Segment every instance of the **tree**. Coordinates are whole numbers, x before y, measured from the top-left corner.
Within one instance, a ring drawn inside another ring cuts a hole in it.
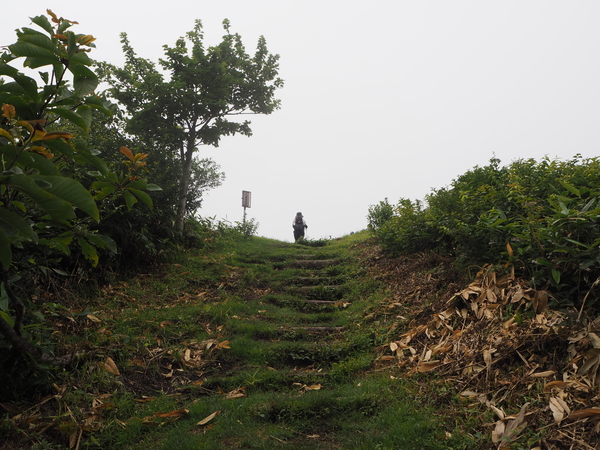
[[[122,197],[128,209],[139,200],[151,206],[152,202],[145,190],[155,188],[140,176],[146,155],[122,147],[120,151],[126,158],[127,170],[122,173],[110,172],[105,162],[89,149],[84,141],[76,142],[73,132],[61,131],[65,128],[90,130],[93,109],[110,115],[110,103],[94,94],[99,79],[90,68],[92,62],[87,53],[94,47],[92,35],[76,34],[69,29],[74,22],[58,17],[48,9],[50,20],[44,15],[31,19],[42,31],[29,28],[17,29],[17,42],[5,48],[0,57],[0,158],[2,165],[0,177],[0,333],[19,353],[29,353],[38,361],[57,362],[28,341],[21,328],[26,305],[13,290],[15,281],[21,276],[15,254],[23,261],[35,265],[34,253],[40,249],[69,256],[74,248],[95,266],[99,262],[98,247],[117,252],[114,241],[108,236],[95,233],[90,225],[100,221],[98,202]],[[20,72],[14,65],[18,61],[35,72],[43,83],[40,87],[37,80]],[[94,182],[86,187],[73,176],[85,172]],[[43,67],[49,67],[50,72],[35,71]],[[39,268],[47,272],[48,267]]]
[[[174,47],[164,46],[165,59],[159,60],[161,68],[168,72],[168,77],[163,76],[154,63],[136,55],[125,33],[121,34],[126,63],[121,69],[108,64],[100,64],[100,75],[110,83],[109,95],[123,105],[129,115],[126,130],[144,140],[150,148],[158,148],[171,154],[181,166],[177,204],[176,228],[182,230],[190,188],[194,154],[198,149],[198,145],[219,145],[221,137],[239,134],[251,136],[252,132],[249,120],[235,120],[236,116],[251,114],[269,114],[280,107],[280,101],[274,98],[275,91],[283,86],[283,82],[278,76],[278,56],[268,52],[264,36],[259,38],[255,55],[251,56],[246,52],[239,34],[231,34],[229,20],[222,22],[226,33],[218,45],[205,48],[202,24],[198,19],[193,29],[177,41]]]

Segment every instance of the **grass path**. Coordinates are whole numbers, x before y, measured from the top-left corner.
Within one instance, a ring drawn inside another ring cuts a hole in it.
[[[352,246],[359,240],[350,238],[321,247],[309,247],[255,238],[220,255],[197,254],[171,269],[164,279],[149,279],[126,286],[127,296],[155,296],[147,306],[125,307],[113,315],[113,335],[143,333],[137,339],[135,356],[113,348],[110,354],[121,368],[122,384],[135,399],[115,401],[114,419],[94,438],[103,448],[138,449],[439,449],[464,448],[443,439],[445,425],[436,418],[426,399],[421,399],[408,382],[374,370],[375,347],[383,341],[375,325],[362,326],[365,311],[381,294],[381,287],[361,265]]]

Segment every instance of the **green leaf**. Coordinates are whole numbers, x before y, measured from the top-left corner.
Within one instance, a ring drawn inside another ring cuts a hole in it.
[[[0,208],[0,228],[9,236],[15,232],[14,236],[21,235],[35,242],[38,240],[37,234],[35,233],[27,221],[20,216],[8,210]]]
[[[82,238],[77,238],[77,241],[82,250],[83,255],[91,262],[94,267],[96,267],[99,261],[99,258],[95,248]]]
[[[28,28],[23,28],[23,33],[20,33],[18,38],[19,42],[25,42],[44,49],[50,52],[54,55],[59,56],[61,55],[61,51],[51,39],[46,35],[35,30]]]
[[[147,180],[145,179],[140,179],[132,182],[127,185],[128,188],[141,189],[146,189],[147,184]]]
[[[128,190],[132,193],[140,200],[145,203],[148,207],[152,208],[153,204],[152,200],[148,194],[147,194],[143,191],[136,189],[132,188],[128,188]]]
[[[70,121],[81,128],[85,131],[89,131],[88,122],[82,117],[77,113],[71,110],[62,108],[49,108],[48,111],[59,116],[64,118]]]
[[[569,210],[563,202],[559,200],[558,203],[560,207],[561,211],[559,212],[564,215],[568,215],[569,214]]]
[[[86,125],[86,126],[89,130],[91,128],[92,120],[93,120],[92,115],[92,111],[90,107],[84,105],[77,108],[77,112],[80,116],[85,121]]]
[[[74,76],[73,83],[75,94],[80,98],[93,93],[97,87],[99,82],[95,73],[86,66],[77,64],[78,65],[69,65],[68,69]]]
[[[558,270],[553,268],[552,271],[552,277],[553,279],[557,285],[560,284],[561,274],[562,273]]]
[[[0,153],[4,158],[5,161],[14,159],[24,168],[32,168],[38,170],[40,174],[47,175],[58,175],[59,171],[52,161],[43,156],[36,153],[24,151],[24,152],[13,146],[7,145],[9,146],[0,146]]]
[[[17,174],[9,177],[5,180],[5,184],[9,185],[26,195],[35,202],[49,215],[55,220],[69,220],[75,218],[74,210],[72,205],[49,192],[40,188],[35,182],[32,177],[21,174]]]
[[[100,219],[98,208],[91,194],[77,181],[69,178],[58,176],[49,176],[37,175],[30,178],[47,182],[52,185],[45,190],[83,211],[97,221]]]
[[[561,184],[569,191],[574,194],[578,197],[582,196],[581,195],[580,191],[566,181],[560,181]]]
[[[99,234],[87,234],[86,237],[92,244],[99,248],[104,248],[108,249],[113,253],[117,253],[118,249],[117,245],[113,239],[108,236]]]
[[[97,190],[98,192],[94,195],[94,199],[97,201],[101,200],[112,194],[117,190],[117,186],[111,183],[102,183],[105,184],[103,187],[101,187],[95,183],[98,183],[96,182],[92,184],[92,188]]]
[[[60,236],[53,238],[39,238],[39,244],[40,244],[61,252],[68,256],[70,255],[70,250],[69,245],[73,238],[72,234],[68,236]]]
[[[14,56],[23,57],[42,58],[51,60],[55,62],[57,61],[57,56],[55,53],[37,45],[27,42],[23,42],[21,41],[14,44],[9,45],[9,49]]]
[[[147,191],[162,191],[163,189],[159,186],[155,184],[149,183],[146,188]]]
[[[127,190],[123,192],[123,196],[125,200],[127,208],[130,210],[137,201],[137,200],[133,194]]]
[[[86,52],[81,51],[73,55],[70,59],[71,63],[88,66],[92,65],[92,61],[91,60]]]
[[[4,283],[0,283],[0,311],[4,311],[4,312],[8,311],[9,307],[9,298],[6,292]]]
[[[32,22],[36,24],[42,28],[51,35],[53,35],[54,31],[51,24],[46,16],[40,15],[42,16],[38,16],[31,18],[30,18]]]
[[[575,240],[569,238],[565,238],[565,240],[572,243],[582,247],[586,249],[589,247],[585,244]]]
[[[11,327],[14,327],[14,322],[12,318],[6,312],[2,311],[0,311],[0,317],[4,319]]]
[[[23,95],[27,93],[26,92],[24,88],[19,84],[18,83],[13,81],[14,82],[9,82],[2,84],[0,84],[0,92],[5,92],[19,95]]]
[[[84,103],[108,116],[112,116],[114,114],[107,108],[111,104],[96,95],[90,95],[85,98]]]
[[[37,102],[39,98],[37,82],[33,79],[24,75],[20,75],[13,78],[17,84],[22,87],[24,91],[33,102]]]
[[[50,65],[54,66],[55,71],[57,67],[61,67],[60,71],[62,71],[62,65],[56,58],[40,57],[29,57],[24,61],[24,66],[34,69]]]

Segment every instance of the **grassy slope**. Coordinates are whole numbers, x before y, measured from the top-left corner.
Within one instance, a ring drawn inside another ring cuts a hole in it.
[[[88,351],[76,369],[54,380],[60,395],[23,413],[34,418],[28,432],[18,432],[21,448],[64,448],[70,443],[81,448],[150,449],[293,448],[320,449],[353,448],[449,449],[486,448],[488,439],[457,431],[456,415],[449,421],[445,410],[453,408],[454,398],[446,395],[443,408],[432,393],[446,390],[444,383],[425,388],[418,377],[402,378],[378,362],[379,348],[389,342],[390,326],[377,306],[386,294],[385,284],[371,276],[364,262],[366,233],[355,234],[317,248],[254,237],[216,252],[183,253],[177,263],[168,265],[161,272],[140,276],[108,288],[91,308],[94,313],[79,317],[63,345]],[[313,262],[302,268],[298,260],[332,260],[322,268]],[[30,430],[39,431],[49,424],[41,435]]]

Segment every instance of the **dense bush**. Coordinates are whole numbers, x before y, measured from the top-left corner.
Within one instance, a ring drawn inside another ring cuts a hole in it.
[[[562,306],[580,305],[585,297],[588,307],[596,301],[597,296],[593,290],[600,273],[600,177],[600,161],[596,158],[585,159],[578,155],[567,161],[544,159],[537,161],[531,159],[515,161],[502,168],[498,159],[492,159],[487,166],[474,168],[454,180],[450,186],[434,191],[426,197],[426,206],[402,198],[394,209],[394,215],[380,226],[371,228],[389,255],[419,251],[434,250],[455,255],[460,265],[482,265],[486,263],[513,264],[517,271],[528,278],[539,288],[550,288]]]

